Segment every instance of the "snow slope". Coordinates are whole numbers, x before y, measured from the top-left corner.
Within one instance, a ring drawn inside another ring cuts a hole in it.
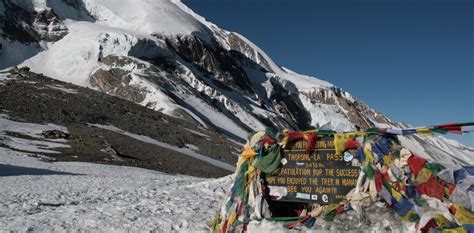
[[[145,0],[123,1],[119,4],[113,0],[85,0],[86,5],[93,16],[95,16],[97,23],[114,28],[120,28],[145,34],[158,33],[167,35],[188,34],[194,34],[199,36],[204,39],[209,39],[211,35],[207,27],[191,15],[183,11],[179,6],[168,0]]]
[[[53,44],[48,45],[48,49],[25,61],[22,65],[30,67],[36,72],[66,82],[72,83],[81,86],[90,87],[88,81],[91,74],[99,65],[98,60],[101,42],[105,33],[114,38],[115,43],[111,43],[109,47],[102,48],[105,55],[111,54],[126,55],[134,44],[140,39],[144,37],[139,35],[131,35],[123,30],[112,28],[89,22],[66,20],[65,23],[69,30],[69,34],[59,41]]]
[[[206,21],[180,2],[167,0],[151,1],[142,0],[138,1],[124,1],[120,4],[109,0],[84,0],[85,7],[96,20],[94,23],[67,19],[65,23],[70,33],[57,43],[48,43],[44,51],[20,64],[29,67],[35,72],[41,73],[59,80],[87,87],[91,87],[88,81],[93,72],[100,66],[99,55],[106,56],[111,54],[126,56],[130,54],[131,48],[137,44],[140,39],[147,39],[153,41],[161,50],[155,53],[164,56],[170,56],[169,48],[160,40],[151,36],[151,34],[158,34],[163,37],[184,36],[195,36],[208,43],[212,39],[219,41],[221,47],[230,48],[229,33],[219,29],[213,24]],[[263,61],[269,64],[269,68],[279,77],[283,80],[288,80],[300,90],[316,87],[333,87],[330,83],[315,78],[297,74],[289,70],[280,67],[274,62],[260,49],[244,37],[235,33],[238,38],[246,43],[252,49],[245,54],[259,64]],[[224,121],[217,126],[245,139],[247,129],[237,126],[232,120],[228,121],[213,108],[202,104],[197,104],[197,111],[210,116],[217,115],[209,121]],[[262,127],[264,124],[244,110],[240,110],[241,113],[236,115],[238,119],[252,128],[256,127]],[[48,5],[45,0],[35,0],[33,8],[38,11],[47,7],[56,7],[54,11],[63,11],[64,7]],[[155,102],[170,106],[160,109],[177,109],[172,103],[163,102],[163,98],[154,99],[153,96],[148,96]],[[110,37],[107,42],[102,43],[104,34]],[[211,112],[207,109],[211,108]]]

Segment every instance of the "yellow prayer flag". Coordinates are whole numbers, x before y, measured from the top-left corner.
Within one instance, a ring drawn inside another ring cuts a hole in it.
[[[414,215],[416,215],[416,212],[412,210],[410,210],[406,215],[402,217],[402,219],[408,222],[410,221],[410,218]]]
[[[375,160],[374,156],[373,156],[370,143],[366,143],[364,147],[364,155],[366,156],[367,160],[369,163],[373,163]]]
[[[474,213],[469,211],[464,208],[464,206],[458,204],[454,204],[454,205],[456,209],[455,218],[462,224],[474,224]]]
[[[463,228],[465,227],[460,226],[462,227],[447,229],[445,229],[441,232],[444,233],[469,233]]]
[[[326,212],[326,213],[331,212],[334,210],[338,209],[340,205],[338,204],[333,204],[325,206],[324,207],[324,208]]]
[[[392,196],[398,201],[399,201],[403,198],[402,197],[401,193],[400,193],[393,188],[392,187],[391,192]]]
[[[237,213],[234,211],[233,210],[230,216],[229,215],[228,226],[229,226],[233,224],[237,216]]]
[[[435,222],[437,226],[439,226],[443,228],[447,227],[451,225],[451,223],[447,218],[440,214],[436,214],[433,219],[434,219]]]
[[[416,131],[419,134],[426,136],[432,136],[432,131],[427,128],[417,128]]]
[[[334,136],[334,143],[336,154],[340,155],[341,154],[345,151],[345,146],[347,141],[349,140],[353,140],[357,135],[357,133],[355,132],[346,132],[348,133],[336,134]]]
[[[393,157],[389,155],[385,155],[383,158],[384,164],[385,166],[390,167],[393,162],[392,158]]]
[[[422,184],[428,181],[430,178],[432,174],[431,170],[430,170],[426,168],[422,168],[416,177],[415,182],[417,184]]]
[[[254,148],[248,147],[242,152],[241,157],[244,159],[250,158],[255,156],[258,154],[252,149]]]

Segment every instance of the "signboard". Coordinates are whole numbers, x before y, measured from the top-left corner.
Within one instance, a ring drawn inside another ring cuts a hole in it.
[[[340,202],[351,189],[355,187],[359,176],[360,168],[351,165],[351,158],[344,159],[344,155],[336,155],[335,153],[333,137],[323,137],[316,141],[315,148],[313,152],[309,154],[305,153],[307,144],[305,140],[296,142],[292,149],[284,151],[285,158],[282,161],[283,165],[278,175],[273,175],[267,174],[266,179],[268,185],[270,189],[270,194],[274,200],[326,204],[336,204]]]

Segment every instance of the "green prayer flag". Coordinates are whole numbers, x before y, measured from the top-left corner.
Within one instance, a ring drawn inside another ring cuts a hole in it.
[[[436,175],[441,171],[445,169],[446,168],[442,165],[438,163],[425,163],[424,167],[425,167],[431,171],[432,173],[432,174]]]
[[[281,166],[281,160],[283,157],[283,151],[279,144],[274,144],[268,149],[268,153],[264,156],[262,157],[258,156],[255,161],[254,164],[255,167],[266,173],[271,173],[273,172]]]

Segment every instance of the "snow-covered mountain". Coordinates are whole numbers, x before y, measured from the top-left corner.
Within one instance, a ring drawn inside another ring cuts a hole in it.
[[[119,3],[112,0],[1,0],[0,5],[0,69],[16,65],[30,67],[32,71],[63,81],[98,90],[139,104],[174,117],[196,122],[205,127],[214,128],[234,139],[243,139],[251,131],[267,127],[286,128],[305,130],[329,123],[338,131],[356,130],[356,126],[361,128],[380,127],[406,127],[371,108],[347,92],[326,81],[298,74],[278,65],[258,47],[241,35],[221,29],[195,13],[178,0],[124,0]],[[473,163],[469,160],[474,154],[474,150],[442,137],[426,138],[419,135],[401,139],[413,152],[447,163]]]

